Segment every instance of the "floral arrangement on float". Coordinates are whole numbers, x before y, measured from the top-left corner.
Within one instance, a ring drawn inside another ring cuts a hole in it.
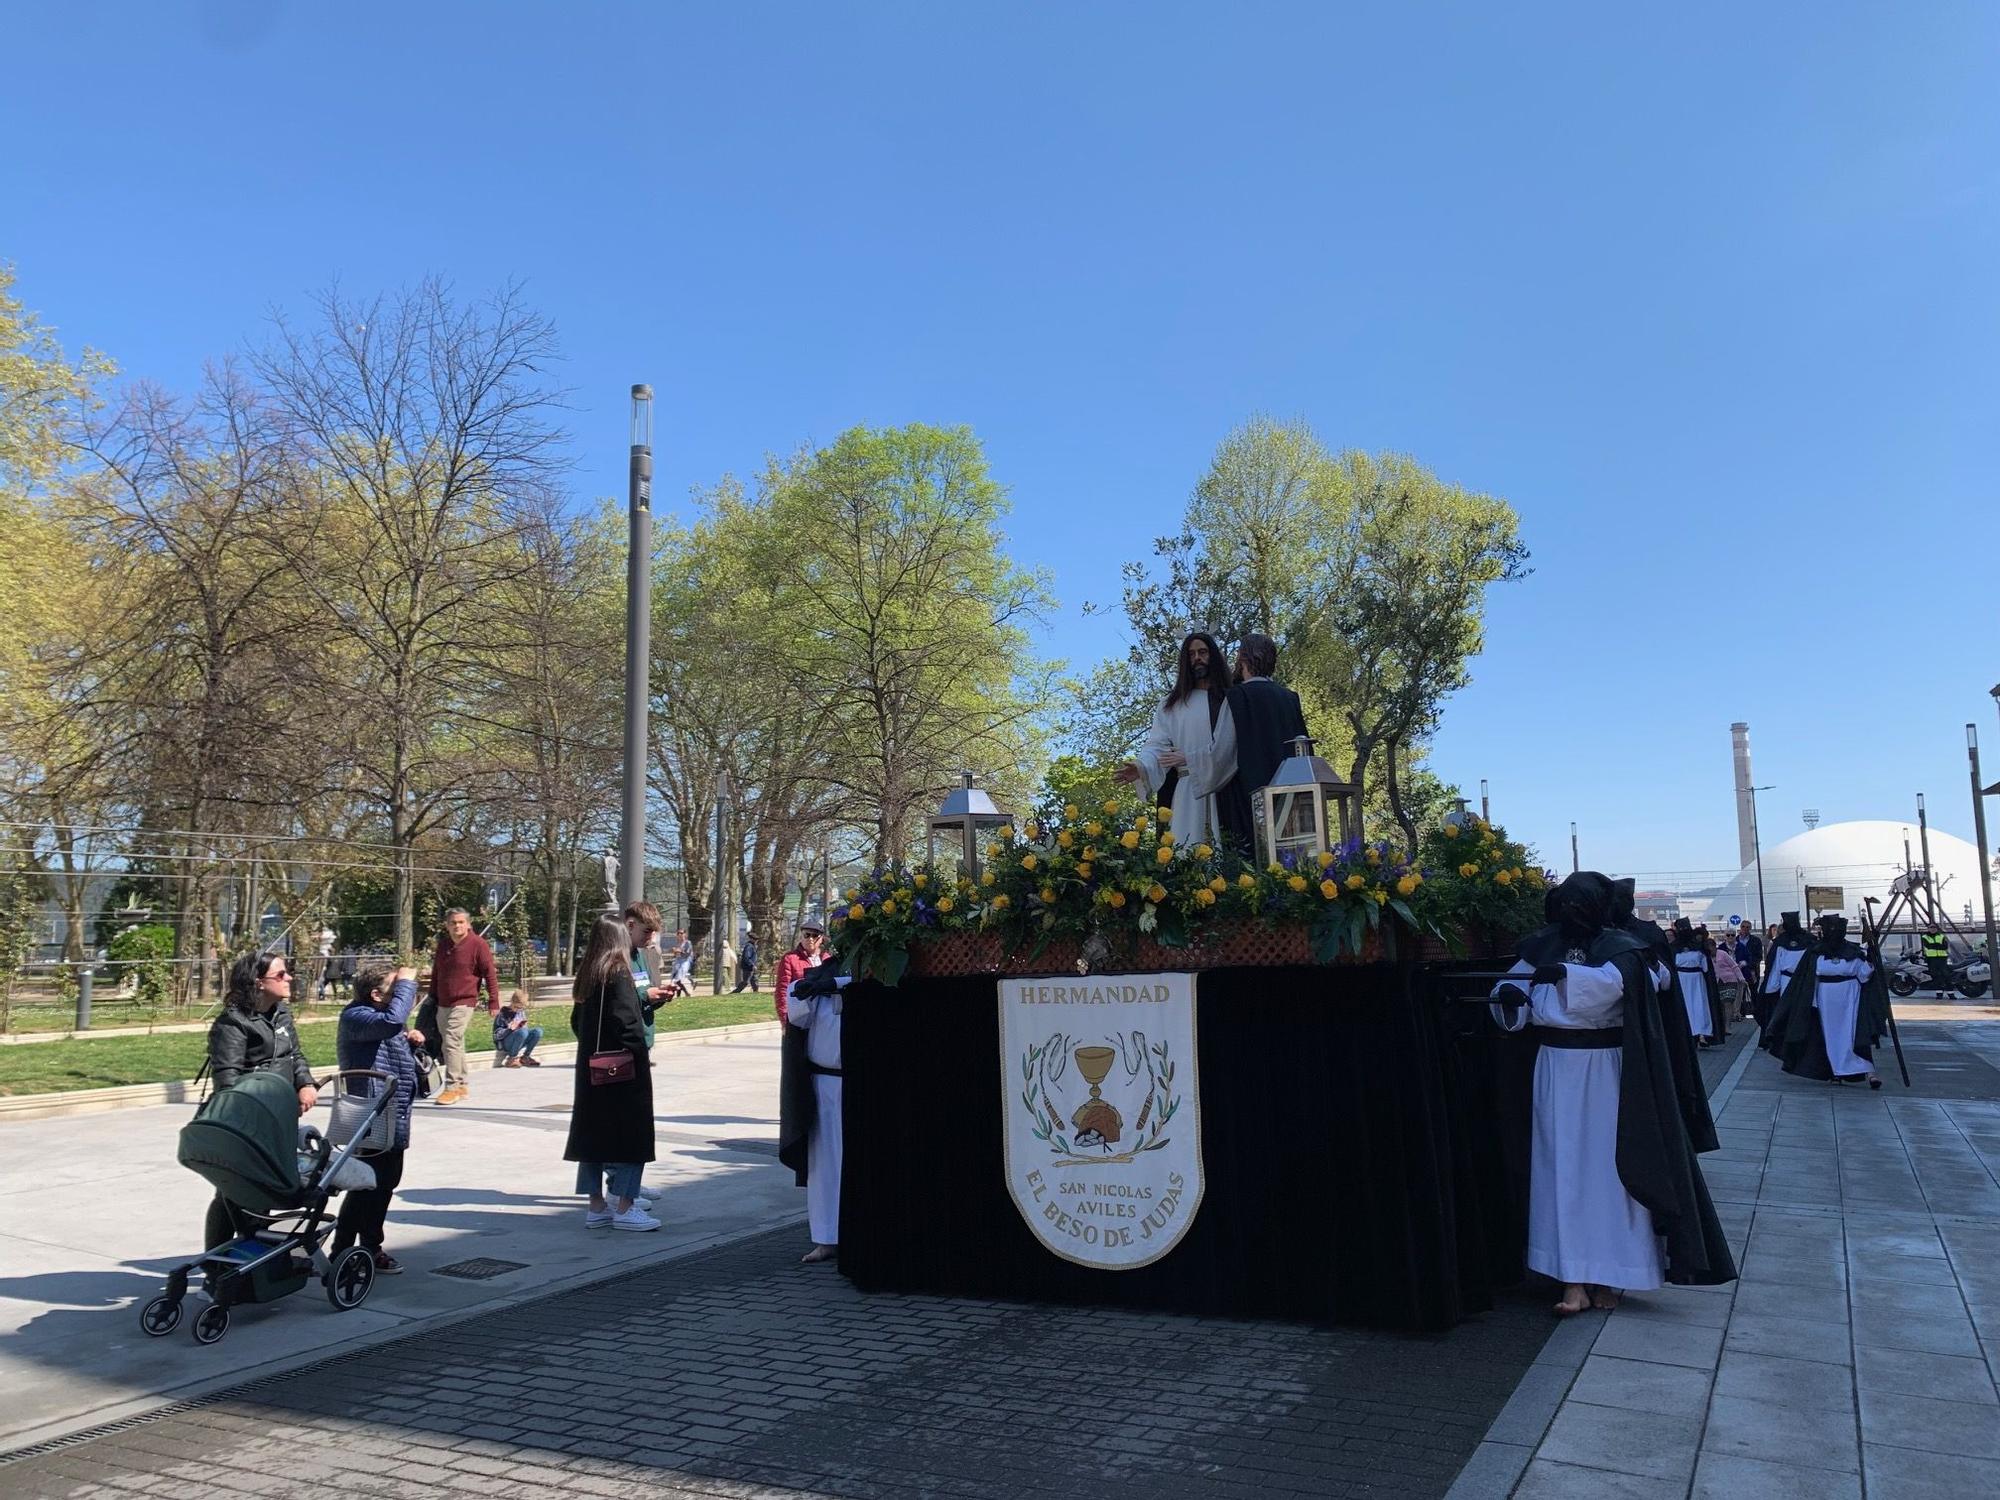
[[[1489,930],[1512,935],[1540,923],[1545,876],[1522,846],[1475,817],[1424,837],[1415,860],[1387,841],[1350,840],[1318,852],[1286,849],[1261,862],[1176,833],[1167,810],[1116,797],[1085,811],[1073,803],[1045,807],[1039,815],[980,828],[971,858],[949,873],[933,863],[879,867],[842,894],[831,923],[845,971],[895,985],[908,972],[920,974],[1127,968],[1140,971],[1244,964],[1357,962],[1395,955],[1399,941],[1464,952],[1464,934]]]

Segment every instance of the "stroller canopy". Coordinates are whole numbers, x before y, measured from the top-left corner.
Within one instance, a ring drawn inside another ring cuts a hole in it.
[[[204,1177],[229,1204],[266,1214],[294,1205],[301,1191],[298,1157],[299,1098],[288,1074],[266,1071],[249,1074],[234,1086],[214,1094],[180,1132],[177,1153],[180,1164]]]

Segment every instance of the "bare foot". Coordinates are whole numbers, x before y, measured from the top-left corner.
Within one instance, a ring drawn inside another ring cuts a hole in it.
[[[1561,1317],[1567,1317],[1580,1313],[1588,1308],[1590,1300],[1585,1287],[1578,1284],[1570,1284],[1565,1286],[1563,1297],[1552,1307],[1555,1314]]]
[[[837,1257],[837,1246],[815,1244],[812,1250],[801,1258],[800,1264],[809,1265],[822,1263],[833,1260]]]
[[[1590,1305],[1594,1308],[1607,1311],[1616,1309],[1622,1301],[1622,1293],[1616,1289],[1600,1286],[1591,1286],[1589,1295]]]

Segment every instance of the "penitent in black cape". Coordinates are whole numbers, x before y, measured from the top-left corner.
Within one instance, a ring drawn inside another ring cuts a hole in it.
[[[1665,1281],[1675,1285],[1717,1285],[1736,1280],[1737,1271],[1698,1162],[1683,1113],[1658,995],[1654,990],[1644,943],[1633,934],[1611,926],[1613,884],[1597,872],[1582,872],[1565,879],[1556,896],[1592,913],[1599,930],[1580,960],[1570,956],[1573,947],[1558,924],[1541,928],[1521,940],[1517,956],[1531,964],[1574,962],[1617,965],[1624,981],[1623,1029],[1616,1159],[1620,1178],[1627,1192],[1651,1213],[1655,1230],[1663,1239]],[[1531,1117],[1510,1123],[1522,1135],[1532,1131]]]
[[[1763,1046],[1779,1059],[1783,1072],[1818,1081],[1831,1081],[1835,1076],[1828,1054],[1817,1001],[1818,957],[1851,960],[1869,956],[1862,947],[1846,939],[1844,920],[1833,931],[1826,931],[1805,955],[1772,1008]],[[1858,1057],[1872,1060],[1872,1050],[1888,1029],[1890,1001],[1879,959],[1869,977],[1862,982],[1852,1045]]]
[[[1649,964],[1656,963],[1668,972],[1671,984],[1657,1007],[1680,1109],[1691,1142],[1698,1154],[1718,1150],[1719,1142],[1696,1049],[1673,965],[1670,938],[1656,923],[1635,917],[1635,881],[1628,877],[1612,881],[1611,926],[1636,937],[1644,946]]]
[[[1268,678],[1254,678],[1230,687],[1226,699],[1233,721],[1237,747],[1237,772],[1216,794],[1217,817],[1226,840],[1241,853],[1255,853],[1255,835],[1252,794],[1269,784],[1279,765],[1292,753],[1292,740],[1308,734],[1298,694]]]

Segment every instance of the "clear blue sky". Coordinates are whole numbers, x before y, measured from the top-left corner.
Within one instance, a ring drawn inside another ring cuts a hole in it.
[[[1063,603],[1044,648],[1083,666],[1119,643],[1081,604],[1115,597],[1117,565],[1170,526],[1218,440],[1255,411],[1307,417],[1333,445],[1396,449],[1518,506],[1537,573],[1494,599],[1476,684],[1451,703],[1434,764],[1469,787],[1489,776],[1497,814],[1564,864],[1570,818],[1583,824],[1585,861],[1640,872],[1734,867],[1728,723],[1749,719],[1772,841],[1812,805],[1828,819],[1903,816],[1923,788],[1944,828],[1970,833],[1961,724],[1978,721],[2000,778],[1995,589],[2000,560],[2000,9],[1990,5],[1427,6],[1055,4],[92,6],[16,0],[0,116],[0,244],[31,307],[135,373],[180,385],[336,276],[358,292],[444,271],[470,292],[519,276],[563,333],[584,494],[622,494],[626,386],[657,389],[660,502],[855,423],[969,423],[1015,498],[1014,549],[1054,570]]]

